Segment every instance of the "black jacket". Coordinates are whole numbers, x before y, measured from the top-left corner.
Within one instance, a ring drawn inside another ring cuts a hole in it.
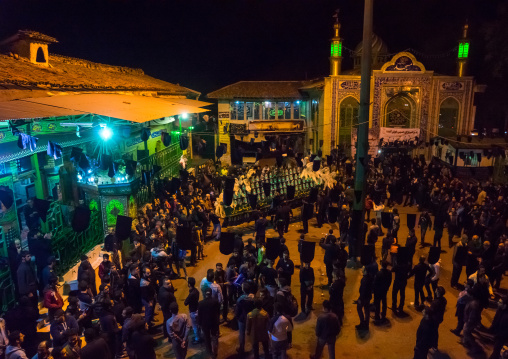
[[[391,271],[385,268],[381,268],[376,274],[374,279],[373,288],[374,293],[379,294],[384,294],[388,291],[392,281],[392,275]]]
[[[106,342],[103,338],[96,338],[90,342],[85,345],[81,350],[80,359],[96,359],[100,358],[109,359],[111,358],[111,354],[108,346]]]
[[[219,325],[220,324],[219,313],[220,305],[217,299],[212,297],[210,298],[206,298],[198,303],[198,322],[201,328],[205,330],[213,330],[218,331]]]
[[[432,271],[430,267],[425,263],[418,263],[418,264],[414,266],[412,270],[410,271],[409,276],[410,277],[414,275],[415,279],[415,286],[422,285],[423,285],[428,274],[432,273]]]
[[[176,302],[176,299],[174,295],[173,291],[161,286],[159,290],[158,297],[158,301],[163,312],[169,312],[169,307],[171,303]]]

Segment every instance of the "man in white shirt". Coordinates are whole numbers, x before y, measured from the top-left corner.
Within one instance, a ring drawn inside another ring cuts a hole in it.
[[[290,332],[294,329],[291,323],[282,313],[284,309],[280,303],[275,303],[274,309],[275,313],[273,318],[271,319],[269,327],[269,333],[271,338],[272,348],[272,357],[276,358],[287,359],[286,352],[288,346],[288,332]]]
[[[214,280],[215,274],[213,269],[208,269],[207,274],[207,276],[203,278],[200,284],[200,288],[202,292],[203,297],[205,297],[205,292],[209,287],[212,291],[212,297],[218,300],[219,304],[222,304],[223,300],[223,297],[221,288]]]

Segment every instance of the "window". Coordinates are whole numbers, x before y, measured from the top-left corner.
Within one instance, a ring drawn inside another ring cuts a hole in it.
[[[359,103],[354,97],[348,97],[342,101],[340,105],[339,120],[339,126],[348,128],[354,126],[358,124],[358,119]]]
[[[252,120],[254,119],[253,114],[254,116],[254,103],[252,102],[247,102],[245,103],[246,119],[248,120]]]
[[[389,100],[386,107],[386,117],[385,122],[387,127],[395,127],[410,128],[411,126],[413,111],[412,101],[408,97],[404,95],[398,95]]]
[[[238,116],[237,115],[237,107],[235,102],[231,102],[230,106],[231,118],[232,120],[236,120]]]
[[[263,119],[268,120],[266,119],[270,119],[271,120],[277,118],[275,117],[276,107],[276,103],[274,102],[265,101],[264,103],[263,101]]]
[[[455,137],[457,134],[457,124],[459,108],[459,102],[453,98],[450,97],[443,101],[440,107],[439,119],[438,128],[438,135],[445,137]]]
[[[257,120],[261,119],[261,115],[260,111],[261,103],[259,102],[254,102],[254,119]]]
[[[301,102],[300,103],[300,119],[306,119],[307,109],[307,102],[303,101]]]
[[[295,101],[293,104],[293,114],[294,114],[293,118],[296,119],[300,119],[300,101]]]
[[[240,120],[244,120],[244,102],[238,102],[238,100],[236,104],[237,108],[237,119]]]
[[[39,47],[37,51],[36,58],[36,62],[39,63],[45,63],[46,61],[46,59],[42,47]]]

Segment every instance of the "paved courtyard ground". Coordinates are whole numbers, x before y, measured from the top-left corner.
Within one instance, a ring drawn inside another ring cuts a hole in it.
[[[346,268],[347,283],[344,293],[345,313],[344,324],[336,344],[336,358],[357,358],[398,359],[413,358],[413,350],[416,338],[416,331],[423,315],[409,304],[414,301],[413,280],[409,279],[406,291],[405,311],[409,315],[405,318],[396,317],[388,308],[389,325],[379,327],[371,325],[369,335],[360,337],[354,327],[359,323],[356,306],[352,301],[357,300],[362,270]],[[484,358],[490,356],[491,346],[485,348],[486,354],[471,356],[459,342],[459,338],[449,331],[456,327],[455,306],[459,291],[450,287],[452,249],[448,250],[446,229],[443,238],[442,266],[441,277],[439,284],[445,286],[448,304],[444,319],[439,330],[439,352],[428,356],[434,358]],[[328,290],[319,288],[327,283],[323,260],[324,250],[317,246],[314,260],[312,264],[316,277],[314,300],[314,310],[309,317],[302,321],[295,321],[293,340],[293,348],[288,351],[289,358],[307,358],[315,351],[315,327],[316,319],[322,309],[322,301],[328,298]],[[219,242],[211,242],[206,244],[205,250],[206,258],[195,267],[187,268],[189,275],[196,278],[198,284],[206,274],[207,269],[214,268],[217,262],[227,263],[228,257],[219,253]],[[221,325],[221,336],[219,340],[219,358],[237,358],[238,332],[232,330],[225,325]],[[286,239],[291,258],[298,268],[300,263],[297,247],[301,222],[291,223]],[[338,235],[338,227],[327,224],[320,228],[315,228],[315,218],[310,223],[307,239],[317,241],[332,227]],[[187,313],[189,309],[182,304],[188,293],[186,282],[182,279],[173,281],[178,290],[175,294],[181,309]],[[405,213],[416,213],[416,208],[398,208],[401,215],[401,229],[399,233],[400,244],[404,245],[408,232]],[[159,333],[156,337],[159,344],[157,355],[161,358],[175,358],[170,346]],[[204,345],[190,344],[188,358],[207,358]],[[230,227],[226,230],[244,232],[244,241],[253,236],[253,222],[239,226]],[[494,308],[483,311],[482,324],[489,328],[495,313]],[[297,267],[292,282],[292,291],[299,302],[299,284]],[[428,254],[429,247],[420,249],[418,245],[415,260],[422,254]],[[431,242],[435,232],[429,230],[425,242]],[[276,236],[274,229],[268,229],[267,236]],[[391,307],[391,287],[388,296],[388,306]],[[380,240],[375,251],[380,256]],[[460,283],[467,279],[463,270]],[[163,321],[160,312],[157,316],[158,322]],[[505,279],[501,287],[507,287]],[[328,358],[328,354],[325,349],[324,357]],[[252,352],[245,357],[252,358]],[[248,343],[245,350],[250,350]]]

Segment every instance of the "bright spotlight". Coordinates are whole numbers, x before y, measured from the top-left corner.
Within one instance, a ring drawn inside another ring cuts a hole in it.
[[[188,113],[182,113],[181,115],[182,119],[186,120],[187,118],[188,120]]]
[[[99,134],[101,138],[105,141],[107,141],[112,137],[113,133],[111,129],[109,127],[105,126],[99,130]]]

